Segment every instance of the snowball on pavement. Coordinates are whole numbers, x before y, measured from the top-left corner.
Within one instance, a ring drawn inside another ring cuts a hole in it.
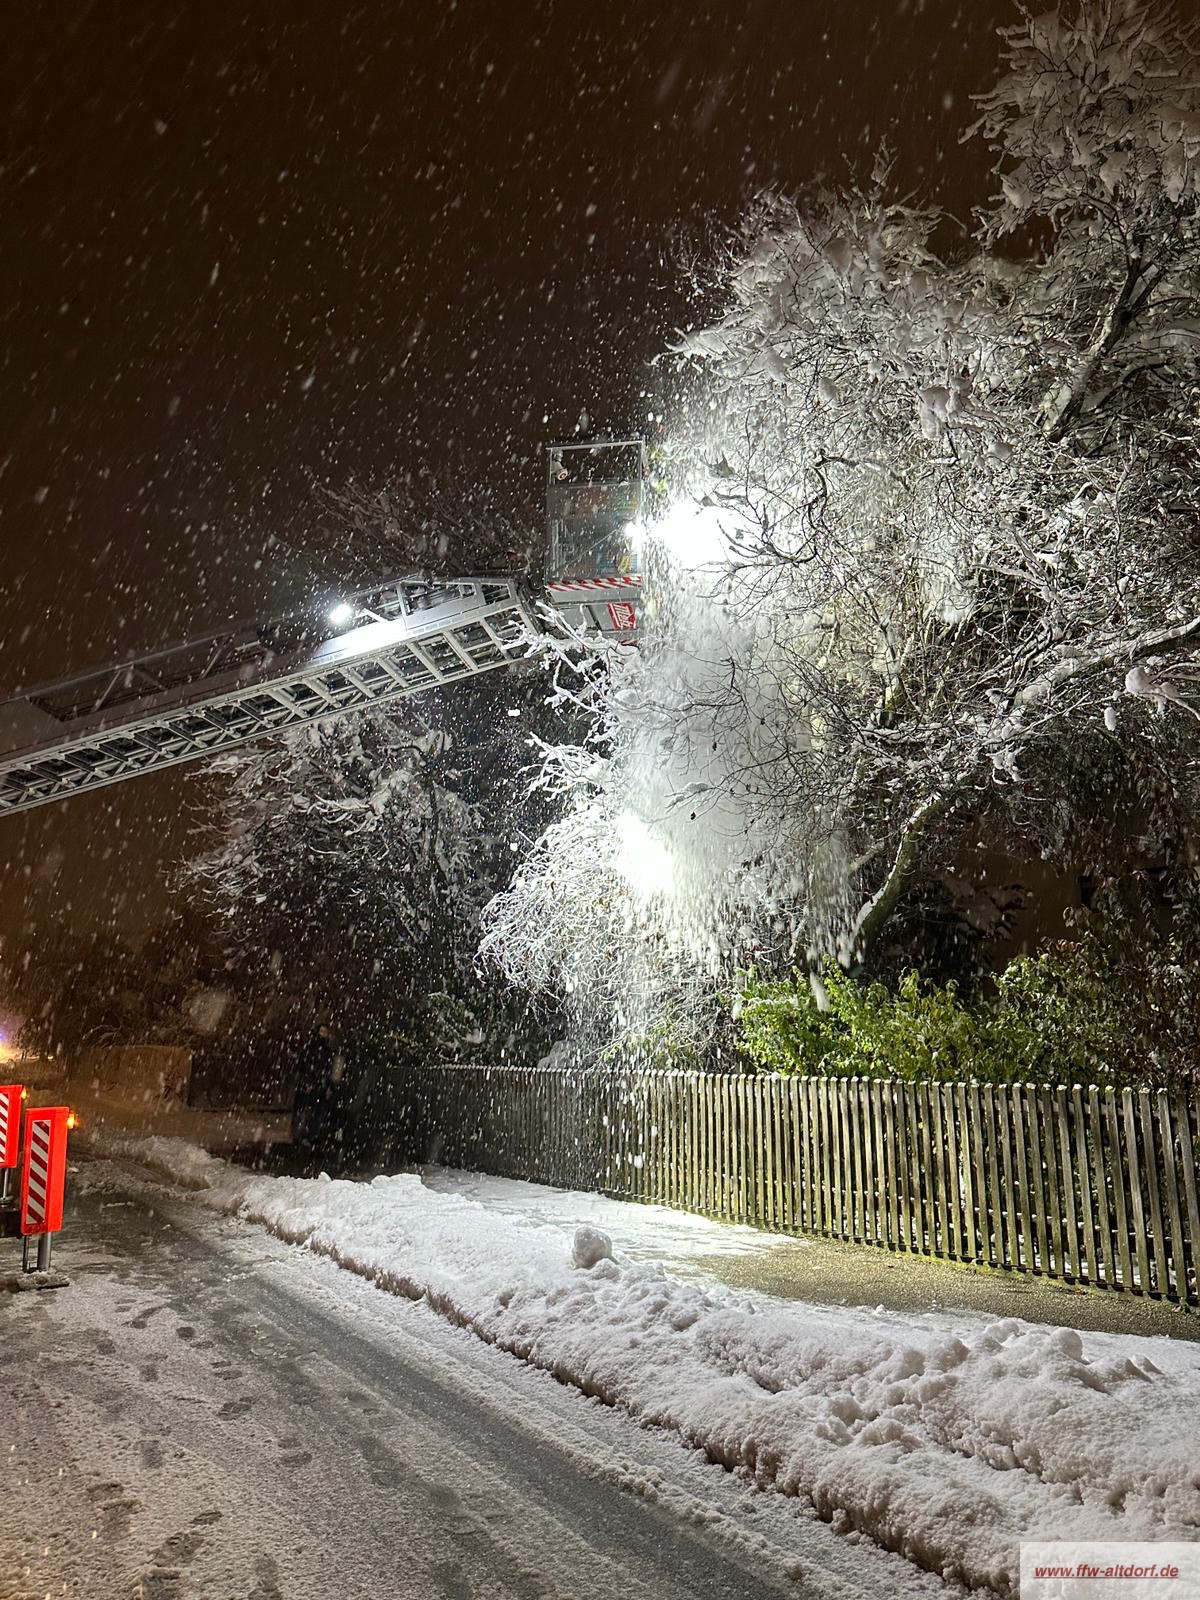
[[[611,1260],[613,1256],[612,1240],[605,1232],[587,1225],[581,1225],[576,1229],[573,1242],[572,1257],[574,1267],[582,1269],[591,1269],[604,1260]]]

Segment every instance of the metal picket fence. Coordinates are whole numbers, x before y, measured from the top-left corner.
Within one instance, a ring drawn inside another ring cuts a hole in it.
[[[1196,1170],[1200,1120],[1195,1102],[1164,1091],[665,1072],[584,1073],[561,1068],[514,1069],[441,1064],[420,1069],[409,1081],[419,1154],[449,1165],[669,1206],[776,1231],[819,1235],[962,1262],[1197,1303],[1200,1226]]]

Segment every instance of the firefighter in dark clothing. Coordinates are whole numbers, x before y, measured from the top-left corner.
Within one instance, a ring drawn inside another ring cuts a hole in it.
[[[331,1029],[323,1023],[305,1046],[299,1061],[293,1107],[293,1145],[308,1156],[322,1156],[335,1140],[339,1092],[338,1087],[342,1074],[342,1061]]]

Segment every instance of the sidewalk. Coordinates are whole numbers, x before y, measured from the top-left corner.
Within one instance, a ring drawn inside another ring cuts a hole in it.
[[[1150,1298],[1072,1287],[1054,1279],[998,1272],[827,1240],[776,1235],[671,1210],[475,1173],[427,1166],[417,1169],[429,1189],[475,1200],[499,1214],[556,1231],[583,1222],[609,1232],[618,1248],[637,1261],[661,1260],[672,1276],[757,1291],[780,1299],[905,1312],[963,1311],[987,1317],[1019,1317],[1027,1321],[1094,1332],[1162,1336],[1200,1342],[1200,1312]]]

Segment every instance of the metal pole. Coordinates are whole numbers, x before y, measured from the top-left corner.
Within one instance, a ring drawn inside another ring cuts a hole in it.
[[[12,1169],[6,1167],[0,1174],[0,1206],[8,1206],[10,1202],[11,1192]]]
[[[38,1235],[38,1242],[36,1264],[36,1268],[39,1273],[49,1273],[51,1265],[51,1255],[53,1234],[47,1232]]]
[[[29,1236],[23,1236],[22,1241],[22,1265],[21,1269],[23,1274],[30,1272],[29,1263]]]

